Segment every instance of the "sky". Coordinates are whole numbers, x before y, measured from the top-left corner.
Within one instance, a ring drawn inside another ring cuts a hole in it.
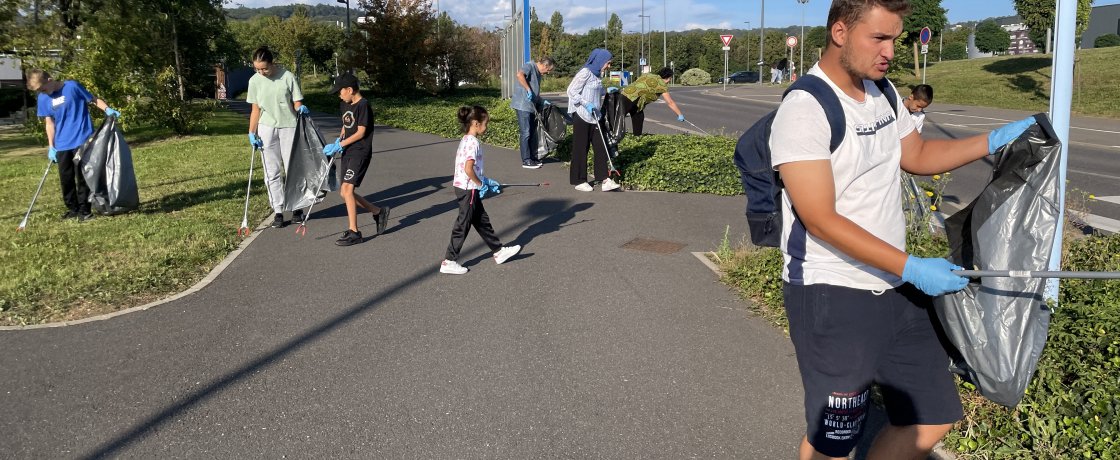
[[[540,19],[547,22],[555,10],[562,14],[566,32],[581,33],[593,28],[602,27],[605,21],[604,8],[622,18],[625,31],[641,31],[641,16],[644,7],[645,14],[652,17],[646,19],[646,29],[671,30],[748,28],[760,27],[761,0],[530,0],[530,5],[536,9]],[[433,0],[458,22],[469,25],[488,27],[496,26],[507,20],[502,17],[510,15],[512,1],[516,1],[519,9],[524,0]],[[771,0],[765,3],[765,22],[768,27],[783,27],[802,24],[802,13],[805,25],[824,25],[831,1],[811,0],[803,5],[794,0]],[[942,0],[941,5],[948,10],[948,19],[953,23],[1015,14],[1012,0]],[[323,3],[341,5],[333,0],[234,0],[230,6],[260,7],[300,3],[310,4]],[[1094,6],[1120,4],[1120,0],[1095,0]],[[358,0],[351,0],[352,7],[356,6]]]

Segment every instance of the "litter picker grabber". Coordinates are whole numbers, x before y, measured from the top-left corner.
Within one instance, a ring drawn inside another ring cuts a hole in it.
[[[502,188],[507,187],[520,187],[522,186],[527,187],[531,187],[550,186],[550,182],[543,182],[541,183],[518,183],[500,184]]]
[[[1096,279],[1120,279],[1120,272],[1084,271],[1036,271],[1014,270],[954,270],[953,273],[959,276],[975,278],[986,277],[1029,278]]]
[[[600,118],[600,122],[596,124],[596,129],[599,133],[604,146],[607,160],[609,169],[608,174],[608,178],[613,175],[621,177],[620,173],[613,164],[612,157],[606,138],[603,132],[603,127],[604,123],[602,118]]]
[[[48,160],[48,163],[46,168],[30,203],[29,208],[18,227],[16,232],[20,232],[24,230],[27,224],[31,213],[43,186],[53,162]]]
[[[255,157],[258,150],[256,146],[251,146],[251,161],[249,170],[248,181],[244,206],[243,217],[240,228],[238,230],[238,234],[241,236],[246,237],[251,233],[251,229],[249,228],[247,219],[248,215],[250,194],[254,169],[255,167]]]
[[[315,203],[314,201],[303,213],[303,219],[295,231],[301,237],[306,235],[306,224],[310,218],[311,213]],[[319,185],[318,190],[322,190],[323,186],[330,177],[334,160],[333,155],[328,162],[328,166],[324,169],[328,172],[323,177]]]
[[[693,127],[701,132],[705,135],[710,136],[710,133],[699,127],[690,121],[686,120],[684,120],[684,121]]]

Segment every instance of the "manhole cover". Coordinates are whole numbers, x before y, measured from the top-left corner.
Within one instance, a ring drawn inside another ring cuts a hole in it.
[[[636,238],[620,246],[623,248],[663,254],[672,254],[682,249],[687,245],[675,242],[643,238]]]

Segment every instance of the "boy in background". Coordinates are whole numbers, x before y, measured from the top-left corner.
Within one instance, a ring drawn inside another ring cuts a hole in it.
[[[904,99],[903,103],[910,113],[917,131],[922,132],[925,115],[924,109],[928,107],[932,102],[933,98],[933,90],[931,86],[926,84],[922,84],[914,87],[910,96]]]
[[[323,154],[329,156],[341,153],[340,163],[343,176],[340,194],[345,203],[348,216],[348,228],[335,243],[340,246],[350,246],[364,241],[361,233],[357,227],[356,206],[360,205],[371,213],[376,223],[375,235],[382,234],[387,224],[390,210],[388,206],[377,207],[360,195],[355,193],[354,189],[361,185],[372,157],[373,111],[368,101],[360,94],[358,78],[351,74],[342,74],[337,77],[329,93],[339,95],[341,101],[340,108],[342,115],[342,130],[339,138],[324,147]]]

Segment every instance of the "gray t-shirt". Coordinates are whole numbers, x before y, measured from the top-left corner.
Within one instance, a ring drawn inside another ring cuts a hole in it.
[[[526,91],[519,81],[515,80],[514,89],[511,100],[511,108],[526,112],[535,112],[534,104],[526,98]],[[540,97],[540,80],[542,76],[534,62],[527,62],[520,69],[525,75],[535,99]]]

